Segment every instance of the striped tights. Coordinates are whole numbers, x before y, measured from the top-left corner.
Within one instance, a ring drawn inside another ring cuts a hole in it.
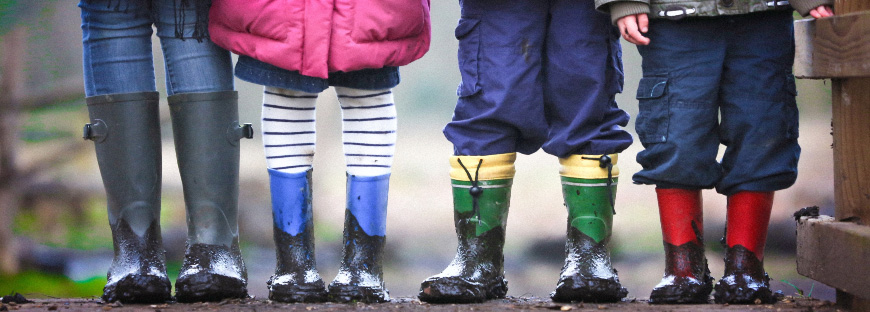
[[[360,176],[378,176],[390,173],[396,140],[396,111],[391,90],[364,90],[341,87],[335,87],[341,107],[342,116],[343,144],[348,174]],[[264,147],[268,168],[288,173],[304,172],[312,167],[316,141],[315,120],[315,104],[318,94],[265,86],[262,113],[262,126]]]

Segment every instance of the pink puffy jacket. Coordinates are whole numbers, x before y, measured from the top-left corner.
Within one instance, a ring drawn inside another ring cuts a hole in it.
[[[327,78],[329,72],[405,65],[423,56],[429,49],[431,28],[429,14],[430,0],[214,0],[210,11],[209,30],[211,39],[218,45],[238,54],[249,56],[264,62],[308,76]]]

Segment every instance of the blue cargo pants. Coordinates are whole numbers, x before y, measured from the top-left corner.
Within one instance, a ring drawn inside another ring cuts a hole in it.
[[[719,193],[730,195],[742,191],[775,191],[789,187],[795,182],[800,148],[798,144],[798,112],[795,101],[796,91],[792,71],[794,48],[792,16],[790,11],[773,11],[743,15],[688,19],[677,21],[658,19],[652,20],[649,29],[650,46],[637,46],[643,59],[643,75],[637,92],[640,108],[635,128],[645,149],[636,156],[643,169],[632,177],[636,183],[656,185],[665,188],[700,189],[715,187]],[[716,158],[720,142],[727,147],[720,162]]]
[[[547,153],[560,157],[576,154],[607,154],[620,152],[632,143],[631,135],[622,129],[629,120],[629,115],[617,107],[614,96],[622,90],[623,75],[618,31],[611,25],[609,16],[596,11],[591,0],[460,0],[462,12],[455,34],[459,42],[459,65],[462,81],[457,91],[459,97],[452,121],[444,128],[444,134],[454,145],[454,155],[488,155],[517,152],[530,154],[541,148]]]

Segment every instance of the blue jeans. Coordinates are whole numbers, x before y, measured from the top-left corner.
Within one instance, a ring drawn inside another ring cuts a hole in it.
[[[217,46],[208,39],[200,40],[192,39],[197,7],[188,8],[178,14],[175,9],[175,0],[83,0],[78,4],[81,9],[83,40],[83,64],[86,96],[139,92],[156,91],[151,39],[152,25],[156,26],[165,60],[166,86],[169,95],[180,93],[223,91],[233,89],[232,65],[229,52]],[[181,38],[176,38],[176,23],[182,24]]]
[[[596,11],[591,0],[461,0],[461,18],[455,32],[459,45],[459,65],[462,81],[457,92],[459,97],[452,121],[444,128],[444,134],[453,145],[455,155],[488,155],[517,152],[530,154],[540,149],[559,158],[576,154],[605,154],[621,152],[632,143],[631,135],[621,128],[629,122],[629,116],[615,103],[615,94],[621,92],[623,77],[618,31],[612,26],[608,15]]]
[[[632,177],[636,183],[656,185],[665,188],[699,189],[715,187],[719,193],[729,195],[742,191],[774,191],[790,187],[796,179],[800,148],[798,144],[798,112],[795,101],[796,91],[792,69],[794,54],[792,15],[788,10],[707,18],[693,18],[677,21],[658,19],[652,20],[649,29],[650,46],[637,46],[642,58],[643,77],[638,86],[639,113],[636,123],[637,135],[645,148],[636,158],[644,168]],[[720,163],[716,158],[720,142],[727,147]]]

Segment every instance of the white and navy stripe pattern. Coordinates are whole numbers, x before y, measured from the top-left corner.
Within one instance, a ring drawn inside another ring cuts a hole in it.
[[[343,130],[343,145],[346,158],[348,174],[360,176],[378,176],[390,173],[395,149],[397,124],[396,115],[396,110],[391,90],[363,90],[341,87],[335,87],[341,105]]]
[[[263,139],[267,165],[268,168],[288,173],[296,173],[305,171],[312,167],[316,141],[315,124],[315,105],[318,94],[266,86],[264,91],[262,115],[262,123]]]

